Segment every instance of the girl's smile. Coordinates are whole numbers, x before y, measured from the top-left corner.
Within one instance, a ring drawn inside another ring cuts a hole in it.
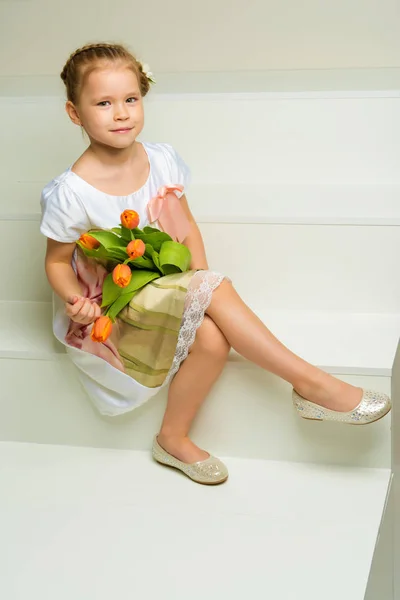
[[[130,131],[131,131],[132,128],[122,128],[120,129],[112,130],[113,133],[126,133]]]

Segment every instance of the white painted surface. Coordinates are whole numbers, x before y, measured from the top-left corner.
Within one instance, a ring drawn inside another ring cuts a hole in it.
[[[332,373],[364,375],[390,376],[400,332],[400,314],[374,314],[303,311],[256,310],[255,313],[284,344],[307,360]],[[0,307],[0,327],[2,334],[0,342],[0,357],[9,358],[52,359],[55,353],[63,352],[63,346],[53,341],[52,326],[52,308],[50,303],[30,302],[1,302]],[[232,351],[231,360],[245,361],[236,352]]]
[[[391,393],[393,398],[392,425],[392,463],[393,477],[394,509],[394,517],[393,521],[394,527],[394,585],[395,591],[394,596],[395,600],[400,600],[400,501],[400,345],[399,343],[393,367],[392,388]]]
[[[249,306],[256,310],[281,310],[348,311],[354,313],[397,313],[400,305],[400,278],[392,276],[398,271],[398,257],[400,253],[400,236],[397,227],[373,226],[332,226],[294,225],[201,223],[200,227],[204,240],[210,268],[230,276],[238,292]],[[50,288],[44,272],[45,238],[40,234],[37,222],[0,221],[0,252],[4,257],[13,247],[13,260],[0,264],[0,275],[6,284],[0,287],[0,301],[24,300],[43,301],[50,300]],[[23,244],[14,242],[23,239]],[[29,262],[26,256],[29,248]]]
[[[390,415],[375,423],[361,427],[309,421],[300,418],[293,409],[291,397],[291,385],[249,363],[240,366],[237,362],[229,362],[198,414],[191,431],[192,440],[212,453],[239,457],[335,464],[382,468],[389,468],[391,463],[391,422]],[[153,437],[160,427],[166,404],[167,394],[165,390],[131,413],[118,417],[103,417],[94,409],[78,381],[76,373],[67,356],[59,354],[56,360],[34,360],[0,359],[0,376],[2,383],[0,398],[0,440],[83,446],[145,450],[149,449]],[[390,377],[342,376],[342,379],[354,385],[390,394]]]
[[[0,267],[1,276],[3,283],[0,288],[0,299],[12,301],[24,300],[43,301],[51,299],[51,289],[46,277],[44,265],[46,246],[46,238],[39,233],[39,224],[34,222],[9,222],[0,220],[0,256],[10,256],[10,248],[12,248],[12,260],[2,261]]]
[[[394,495],[393,482],[391,481],[379,531],[369,578],[368,582],[366,595],[364,600],[394,600],[394,535],[395,499]]]
[[[363,600],[374,546],[389,480],[389,471],[360,469],[229,459],[230,478],[226,484],[217,488],[201,487],[177,473],[153,463],[148,453],[142,453],[2,443],[0,447],[1,482],[0,517],[2,536],[0,547],[3,572],[0,587],[2,597],[17,599],[97,600],[133,596],[150,600],[159,595],[169,600],[214,598],[259,598],[320,600],[323,588],[325,600]],[[341,576],[332,578],[332,569]]]
[[[204,183],[216,182],[255,183],[286,183],[321,184],[334,182],[344,184],[392,184],[400,182],[396,158],[400,150],[400,141],[396,134],[400,127],[400,103],[398,99],[389,99],[284,100],[276,99],[266,100],[256,94],[253,100],[244,99],[230,100],[228,95],[216,100],[189,100],[184,98],[162,103],[153,96],[146,104],[146,123],[143,138],[167,140],[176,146],[193,170],[194,181]]]
[[[278,225],[256,224],[252,225],[203,223],[200,228],[204,239],[210,267],[230,276],[242,299],[254,309],[267,310],[272,309],[347,311],[355,313],[384,312],[397,313],[400,301],[400,278],[392,276],[398,271],[397,257],[400,253],[400,235],[397,227],[317,226]]]
[[[320,185],[276,184],[237,184],[227,183],[192,184],[189,189],[187,195],[191,209],[198,223],[285,224],[370,225],[400,225],[400,185],[348,185],[330,184]],[[3,192],[0,201],[0,219],[5,220],[27,220],[38,221],[40,217],[40,193],[48,181],[27,181],[11,182],[6,180],[1,183]]]
[[[400,596],[400,573],[399,569],[400,561],[400,518],[399,514],[400,510],[399,506],[400,492],[400,470],[396,462],[394,469],[394,516],[393,520],[394,528],[394,560],[393,564],[394,578],[394,599],[399,600]],[[398,435],[398,430],[396,430],[396,435]]]
[[[52,333],[52,303],[15,302],[1,303],[0,320],[1,339],[0,344],[0,357],[26,359],[45,359],[54,358],[55,353],[64,352],[63,346],[57,342]]]
[[[255,70],[251,68],[246,70],[212,71],[157,72],[157,84],[151,88],[151,95],[198,94],[232,94],[251,95],[255,93],[278,97],[302,98],[307,97],[331,98],[340,97],[394,97],[400,93],[400,68],[380,68],[315,69]],[[64,96],[65,88],[58,74],[48,75],[18,75],[0,76],[0,103],[3,97],[11,98],[15,101],[21,101],[21,98],[33,100],[37,96],[48,98],[56,96]]]
[[[166,101],[155,96],[145,101],[146,123],[142,138],[151,141],[167,141],[176,147],[193,171],[193,183],[282,184],[399,185],[400,177],[396,158],[400,152],[400,103],[398,98],[308,99],[266,99],[257,94],[251,99],[236,99],[228,94],[220,96],[218,100],[209,98],[188,99],[183,95]],[[4,145],[7,149],[7,160],[0,163],[0,179],[10,181],[47,181],[64,170],[73,163],[86,146],[79,130],[68,120],[61,97],[46,101],[39,97],[34,101],[22,104],[3,99],[0,121]],[[21,160],[21,139],[13,133],[17,130],[25,132],[23,157],[29,154],[29,160]]]
[[[317,0],[294,1],[254,0],[246,5],[238,0],[205,0],[200,4],[191,2],[189,10],[186,0],[171,0],[167,5],[154,0],[133,4],[127,0],[121,0],[118,11],[110,4],[99,5],[93,0],[86,0],[84,12],[79,13],[79,24],[75,18],[81,6],[79,0],[72,0],[67,4],[56,5],[45,0],[1,0],[2,46],[0,73],[4,75],[25,74],[58,74],[69,54],[89,41],[121,41],[127,43],[144,61],[149,63],[156,74],[160,71],[213,71],[259,69],[295,69],[398,67],[400,51],[398,35],[399,9],[396,0],[339,0],[334,3],[322,3]],[[171,41],[172,34],[177,43]]]
[[[276,223],[321,224],[400,225],[400,185],[346,185],[334,184],[328,185],[264,184],[210,184],[193,185],[188,194],[190,204],[196,217],[199,222],[246,223]]]
[[[149,486],[145,468],[158,469],[144,456],[129,457],[122,470],[102,455],[88,465],[78,449],[74,460],[52,448],[42,449],[37,461],[28,445],[14,462],[6,455],[5,494],[0,493],[0,518],[4,523],[7,578],[0,583],[0,595],[15,600],[31,597],[98,599],[135,592],[142,598],[159,596],[158,582],[167,583],[172,600],[179,600],[197,575],[192,597],[266,597],[288,600],[304,588],[308,598],[362,600],[388,473],[335,472],[333,478],[328,462],[389,466],[390,418],[367,428],[346,430],[330,424],[310,424],[295,418],[290,406],[288,385],[233,359],[215,391],[216,406],[207,404],[194,429],[196,437],[222,451],[232,448],[238,455],[326,462],[321,468],[269,464],[261,478],[250,463],[232,461],[232,473],[245,476],[229,505],[221,490],[203,492],[201,504],[183,493],[174,497],[166,477]],[[262,2],[227,14],[224,4],[206,3],[192,10],[197,36],[188,24],[181,2],[165,7],[147,2],[135,8],[135,20],[142,18],[134,38],[154,70],[197,69],[204,73],[164,73],[147,107],[145,138],[173,143],[193,169],[193,209],[210,239],[210,257],[218,257],[214,223],[301,223],[398,225],[399,148],[399,69],[347,69],[355,65],[366,67],[398,66],[397,2],[337,3],[320,12],[314,1],[289,7]],[[131,39],[132,28],[113,11],[98,11],[94,30],[90,9],[82,16],[79,30],[67,26],[75,11],[56,6],[64,28],[57,27],[48,3],[4,0],[0,4],[5,63],[0,60],[1,92],[3,148],[7,148],[6,160],[0,162],[3,219],[18,219],[14,224],[1,223],[2,257],[12,246],[14,261],[2,266],[3,298],[48,300],[50,292],[43,274],[43,246],[32,224],[17,221],[33,219],[39,200],[34,189],[70,165],[86,146],[63,112],[60,82],[56,76],[69,52],[87,40],[86,15],[91,18],[91,35]],[[345,228],[322,232],[328,246],[318,244],[309,227],[306,244],[291,228],[284,231],[291,243],[283,253],[272,232],[272,245],[261,244],[261,251],[283,258],[267,276],[271,287],[258,296],[235,263],[232,272],[257,307],[347,310],[350,323],[323,315],[275,313],[276,332],[294,349],[306,350],[308,360],[321,359],[333,373],[340,362],[339,373],[365,373],[348,377],[353,383],[388,391],[389,379],[370,374],[389,374],[390,348],[398,336],[398,314],[398,294],[396,229],[346,233]],[[1,362],[1,439],[145,448],[160,417],[165,397],[126,419],[111,423],[93,414],[63,356],[54,352],[46,305],[31,313],[19,305],[2,315],[0,348],[8,347]],[[153,557],[156,552],[172,557],[171,562],[161,561],[154,579]],[[223,587],[213,581],[213,558],[223,572]],[[178,31],[179,42],[159,52],[173,31]],[[7,186],[15,186],[26,195],[12,199]],[[175,576],[178,559],[186,567],[179,579]],[[332,578],[332,565],[341,567],[342,577]],[[247,227],[243,242],[254,239],[254,230]],[[264,187],[276,201],[265,204]],[[221,54],[221,23],[227,30]],[[197,529],[187,527],[195,511]],[[310,71],[275,71],[306,66]],[[237,27],[246,43],[237,45]],[[255,481],[262,489],[248,495]],[[317,248],[323,264],[312,260]],[[194,484],[175,476],[181,486]],[[348,511],[350,497],[357,510]],[[229,241],[235,229],[225,229]],[[296,506],[284,503],[295,496]],[[231,264],[222,256],[220,267]],[[151,503],[162,495],[164,504]],[[46,462],[49,449],[54,463]],[[235,74],[217,72],[234,68]]]
[[[122,417],[110,418],[100,416],[90,403],[78,381],[76,372],[60,345],[54,340],[51,329],[51,305],[47,303],[12,303],[0,303],[0,376],[2,383],[0,398],[0,440],[23,441],[145,450],[160,425],[165,407],[167,394],[166,389],[144,406]],[[368,427],[357,428],[328,423],[317,423],[301,420],[292,409],[291,387],[285,382],[250,363],[232,351],[228,364],[197,417],[192,433],[197,442],[214,452],[246,457],[383,467],[390,465],[390,416]],[[395,333],[398,329],[399,315],[351,315],[272,312],[266,319],[279,338],[300,355],[354,385],[390,394],[391,354],[396,345]]]
[[[377,375],[390,376],[400,332],[400,314],[337,313],[312,311],[271,311],[256,311],[256,313],[278,338],[295,352],[313,364],[317,364],[331,373]]]

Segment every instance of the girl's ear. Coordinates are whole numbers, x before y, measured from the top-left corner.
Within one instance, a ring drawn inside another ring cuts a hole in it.
[[[71,101],[67,101],[65,107],[65,109],[72,122],[80,126],[82,125],[79,115],[75,106]]]

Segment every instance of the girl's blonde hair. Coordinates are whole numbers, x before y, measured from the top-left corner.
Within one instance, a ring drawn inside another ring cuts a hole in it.
[[[60,76],[66,87],[67,97],[73,104],[77,104],[85,80],[92,71],[99,67],[99,63],[104,62],[119,62],[124,63],[131,68],[137,77],[141,93],[143,97],[147,94],[150,88],[150,83],[139,60],[135,58],[127,48],[119,44],[98,43],[86,45],[72,53],[66,62]]]

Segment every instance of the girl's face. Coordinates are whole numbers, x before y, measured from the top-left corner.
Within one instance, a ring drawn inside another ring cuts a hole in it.
[[[123,149],[131,146],[144,127],[144,117],[143,102],[137,78],[133,71],[125,65],[120,67],[111,66],[97,69],[91,72],[83,85],[77,108],[68,101],[66,109],[74,123],[81,124],[92,142],[118,149]]]

